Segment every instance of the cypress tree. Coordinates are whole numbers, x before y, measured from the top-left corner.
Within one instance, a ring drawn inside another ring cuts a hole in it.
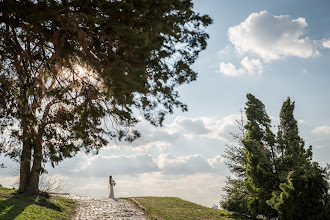
[[[322,168],[315,162],[311,162],[312,156],[312,149],[311,145],[306,151],[304,147],[305,144],[303,140],[299,135],[298,126],[293,113],[295,105],[289,98],[283,103],[280,115],[280,123],[277,136],[278,141],[279,159],[279,165],[280,189],[273,192],[272,197],[268,202],[273,208],[277,210],[280,218],[285,219],[329,219],[328,213],[329,197],[328,193],[329,187],[326,178],[326,170]]]
[[[270,130],[271,124],[270,126],[271,120],[267,114],[263,103],[251,94],[247,94],[247,100],[245,111],[246,109],[247,124],[245,128],[247,131],[247,136],[241,141],[246,151],[247,161],[246,173],[247,179],[245,183],[245,187],[250,196],[250,200],[248,204],[250,213],[254,216],[261,215],[269,218],[277,215],[275,210],[270,207],[266,202],[266,201],[270,199],[272,191],[276,188],[276,177],[274,173],[274,167],[272,162],[274,156],[272,152],[274,143],[270,137],[274,136]],[[271,149],[267,148],[271,145]]]
[[[244,137],[240,142],[244,147],[244,152],[241,148],[229,147],[225,155],[233,161],[227,164],[231,172],[239,177],[238,179],[228,179],[226,187],[224,189],[226,193],[225,200],[222,201],[225,207],[241,215],[249,214],[255,217],[259,215],[265,218],[279,218],[284,220],[305,219],[330,219],[329,172],[329,168],[321,168],[317,162],[312,162],[312,146],[305,150],[305,142],[299,135],[298,126],[293,114],[295,105],[289,98],[283,103],[280,114],[280,121],[276,138],[270,128],[270,120],[266,113],[264,104],[249,93],[247,96],[248,100],[246,104],[246,114],[248,122],[245,128],[247,132]],[[244,166],[246,168],[245,172],[241,171]],[[244,184],[245,190],[241,189]]]

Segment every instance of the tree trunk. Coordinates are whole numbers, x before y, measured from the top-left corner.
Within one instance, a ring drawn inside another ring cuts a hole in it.
[[[39,135],[35,138],[34,145],[33,164],[30,174],[29,183],[27,190],[27,192],[32,193],[37,193],[39,190],[39,179],[41,171],[42,157],[42,137],[43,136]]]
[[[26,133],[26,129],[22,132],[26,139],[23,142],[23,147],[21,155],[20,168],[20,174],[19,189],[20,191],[24,191],[27,189],[29,182],[30,175],[31,161],[31,143]]]

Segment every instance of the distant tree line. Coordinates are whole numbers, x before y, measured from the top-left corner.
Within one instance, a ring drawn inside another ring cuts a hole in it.
[[[227,160],[227,165],[230,171],[235,177],[227,177],[227,183],[223,190],[225,193],[222,197],[220,203],[222,207],[237,214],[254,218],[260,217],[266,219],[330,219],[329,184],[328,182],[329,178],[328,169],[320,167],[317,162],[312,161],[312,146],[306,149],[304,140],[299,136],[298,127],[293,113],[295,105],[289,98],[283,103],[279,117],[280,121],[276,136],[272,131],[270,118],[267,114],[263,103],[251,94],[247,94],[247,101],[245,111],[247,122],[245,126],[242,119],[239,123],[241,134],[235,136],[238,140],[239,146],[228,146],[224,155]]]

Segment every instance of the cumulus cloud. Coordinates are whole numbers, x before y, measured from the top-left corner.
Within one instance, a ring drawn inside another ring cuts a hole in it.
[[[197,173],[210,172],[211,168],[209,164],[206,159],[202,156],[198,154],[194,155],[182,156],[175,156],[172,154],[167,153],[169,154],[164,154],[160,155],[158,160],[159,162],[159,166],[162,171],[163,172],[167,174],[190,174]]]
[[[159,170],[164,174],[174,175],[183,174],[188,174],[186,175],[201,173],[225,173],[227,169],[224,162],[224,158],[220,155],[216,155],[215,157],[207,159],[200,154],[188,155],[184,155],[178,156],[168,153],[164,154],[160,154],[157,160]]]
[[[171,175],[188,174],[186,175],[201,173],[225,172],[226,168],[222,156],[218,155],[213,158],[206,158],[200,154],[186,155],[175,155],[170,153],[160,154],[158,156],[154,156],[147,154],[140,153],[135,155],[103,156],[95,155],[97,156],[91,157],[83,156],[80,160],[80,164],[78,165],[78,169],[71,170],[66,172],[67,175],[96,177],[102,177],[112,175],[134,175],[157,172]]]
[[[232,142],[232,137],[231,133],[237,134],[239,131],[237,121],[241,119],[241,114],[233,114],[222,118],[215,118],[209,117],[190,119],[192,118],[179,117],[175,119],[173,123],[169,125],[165,125],[165,130],[170,133],[172,132],[181,136],[182,137],[196,138],[197,137],[204,137],[212,139],[215,139],[226,142]]]
[[[137,139],[132,142],[124,142],[126,141],[118,142],[110,142],[106,148],[102,148],[106,150],[111,150],[115,149],[120,150],[127,149],[135,151],[144,152],[148,151],[152,148],[156,148],[162,150],[166,149],[170,145],[176,142],[182,136],[176,131],[168,132],[165,125],[162,127],[158,127],[156,128],[148,123],[146,120],[142,120],[137,126],[136,129],[141,132],[141,137]]]
[[[190,118],[179,116],[170,124],[165,124],[161,127],[156,128],[145,121],[143,121],[137,125],[137,130],[141,131],[141,137],[137,139],[131,143],[125,142],[113,142],[109,144],[105,149],[111,150],[114,149],[130,149],[136,151],[145,152],[153,148],[157,148],[163,151],[168,147],[178,142],[179,140],[202,136],[206,135],[211,132],[204,123],[203,119],[194,118]]]
[[[167,126],[167,129],[169,132],[174,131],[181,134],[182,135],[203,135],[208,133],[211,131],[207,128],[206,128],[204,123],[203,120],[199,119],[194,119],[183,117],[177,117],[174,121],[170,126]]]
[[[319,134],[330,134],[330,127],[328,126],[319,126],[321,127],[317,127],[311,131],[314,133]]]
[[[217,140],[228,142],[232,140],[230,132],[236,133],[238,127],[235,119],[240,119],[240,115],[230,115],[223,118],[208,117],[192,118],[178,116],[180,117],[175,118],[173,122],[156,128],[150,125],[145,121],[138,125],[137,129],[141,132],[141,137],[131,143],[123,142],[111,143],[105,148],[102,150],[109,151],[119,151],[123,150],[127,151],[150,152],[164,152],[169,147],[175,146],[180,147],[180,144],[192,142],[192,146],[197,141],[202,139]]]
[[[233,142],[233,138],[232,134],[238,134],[240,133],[239,128],[239,126],[237,122],[241,120],[241,115],[237,114],[233,114],[225,117],[221,120],[216,121],[216,122],[212,127],[213,133],[209,135],[211,136],[209,137],[215,138],[222,141],[227,142]]]
[[[220,62],[222,63],[220,63],[220,67],[219,71],[225,75],[228,76],[239,76],[244,74],[242,72],[241,69],[237,69],[235,65],[231,63]]]
[[[242,66],[246,71],[249,75],[252,75],[256,73],[259,74],[261,74],[262,70],[262,65],[259,59],[251,59],[251,60],[247,57],[246,57],[242,60],[241,64]]]
[[[225,159],[222,155],[218,155],[213,158],[209,159],[207,159],[207,161],[208,163],[213,170],[217,172],[215,173],[223,173],[228,170],[227,169],[225,163]]]
[[[134,155],[102,156],[98,155],[91,157],[83,156],[80,162],[79,168],[77,170],[73,170],[71,174],[81,175],[83,174],[89,176],[98,176],[96,177],[104,176],[124,174],[129,175],[134,175],[142,173],[159,171],[157,163],[154,159],[150,154],[138,154]]]
[[[322,42],[323,47],[326,48],[330,48],[330,40],[326,40]]]
[[[241,66],[240,68],[236,68],[235,64],[222,62],[221,61],[219,71],[225,75],[228,76],[233,76],[231,77],[246,75],[259,75],[262,73],[263,69],[263,67],[261,61],[258,59],[249,59],[248,57],[244,57],[244,58],[241,62]]]
[[[67,160],[60,164],[60,168],[59,172],[66,175],[99,177],[112,175],[135,175],[155,172],[174,175],[217,172],[221,173],[222,170],[226,170],[221,157],[218,155],[213,158],[200,153],[200,143],[209,143],[202,148],[206,151],[213,149],[214,144],[224,145],[223,141],[226,143],[237,142],[232,137],[231,132],[235,134],[239,132],[236,120],[240,120],[240,114],[235,114],[222,118],[205,117],[197,118],[177,117],[172,123],[163,125],[165,126],[158,128],[145,126],[142,134],[142,138],[135,140],[139,143],[124,144],[120,143],[117,145],[118,149],[113,148],[103,149],[100,155],[92,156],[87,156],[82,154],[75,158],[76,163],[74,171],[71,169],[73,161]],[[137,147],[142,151],[136,152]],[[179,155],[172,154],[180,151]],[[155,145],[156,148],[149,148]],[[186,151],[191,153],[186,155]],[[157,148],[161,146],[162,149]]]
[[[289,15],[284,15],[276,16],[271,14],[266,11],[263,11],[259,13],[253,13],[244,21],[240,24],[229,28],[228,33],[229,40],[232,42],[238,52],[242,54],[250,52],[260,56],[266,63],[273,60],[277,60],[286,56],[294,56],[304,58],[312,57],[320,53],[318,51],[315,47],[315,42],[304,36],[306,27],[308,26],[306,20],[300,17],[296,19],[291,18]]]
[[[266,11],[262,11],[258,13],[252,13],[241,23],[228,29],[228,37],[234,48],[228,46],[219,52],[219,56],[222,61],[219,66],[219,72],[225,75],[234,77],[246,75],[252,76],[255,75],[260,75],[263,71],[263,66],[269,62],[291,56],[302,58],[308,58],[319,55],[320,53],[318,49],[325,48],[330,48],[330,39],[320,40],[311,40],[306,34],[306,29],[308,25],[305,19],[301,17],[293,18],[288,15],[281,15],[277,16],[271,14]],[[239,65],[236,65],[231,62],[228,62],[227,56],[239,57],[244,56]]]

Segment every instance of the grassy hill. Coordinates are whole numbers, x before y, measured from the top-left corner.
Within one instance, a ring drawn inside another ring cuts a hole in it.
[[[14,220],[38,219],[49,220],[53,219],[60,220],[66,220],[71,219],[72,216],[76,207],[76,203],[72,200],[58,197],[48,197],[40,195],[27,195],[18,193],[16,189],[10,189],[0,186],[0,220],[16,219]],[[146,213],[148,217],[152,219],[163,220],[163,219],[170,220],[191,219],[195,220],[228,219],[243,219],[226,211],[209,208],[174,197],[135,197],[131,198],[126,198],[132,202]]]
[[[11,189],[5,188],[0,185],[0,220],[4,220],[13,219],[17,220],[36,219],[42,219],[46,220],[50,219],[65,220],[70,219],[73,213],[76,206],[73,200],[56,197],[49,197],[38,195],[26,195],[18,193],[16,189]]]
[[[163,220],[163,219],[170,220],[191,219],[196,220],[227,219],[244,219],[237,216],[232,215],[231,213],[223,210],[214,209],[205,207],[197,204],[174,197],[135,197],[126,199],[130,200],[138,206],[152,219]]]

